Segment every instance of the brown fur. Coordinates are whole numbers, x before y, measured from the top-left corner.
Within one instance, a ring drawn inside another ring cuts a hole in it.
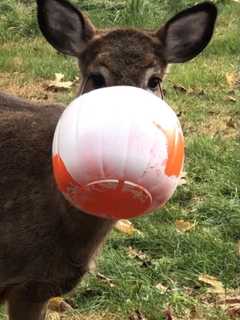
[[[1,291],[5,291],[5,299],[10,297],[13,292],[18,291],[30,302],[46,302],[50,297],[63,294],[72,289],[88,269],[89,262],[114,222],[87,215],[72,207],[69,204],[57,190],[52,174],[51,161],[51,149],[53,134],[58,120],[63,110],[62,106],[54,105],[35,105],[0,93],[0,155],[0,191],[0,277]]]
[[[165,70],[167,64],[161,51],[161,44],[148,34],[137,30],[125,29],[121,29],[108,32],[103,32],[91,42],[85,51],[79,56],[80,66],[84,79],[88,77],[90,73],[102,66],[109,71],[109,75],[106,80],[108,86],[123,85],[127,85],[141,87],[145,86],[144,82],[147,70],[150,68],[154,68],[162,80]]]
[[[63,109],[62,105],[44,105],[34,104],[18,98],[12,97],[0,92],[0,295],[0,299],[8,302],[10,320],[41,320],[45,319],[46,303],[50,297],[63,294],[71,290],[88,270],[89,264],[114,224],[114,221],[94,217],[72,207],[57,189],[52,173],[51,158],[51,150],[54,131]],[[153,82],[157,84],[163,77],[166,66],[171,62],[183,62],[198,54],[207,44],[211,37],[216,16],[216,10],[213,5],[205,4],[194,7],[177,15],[157,32],[151,32],[123,29],[97,31],[88,19],[79,11],[65,0],[38,0],[38,17],[41,30],[49,42],[61,52],[73,55],[78,58],[83,78],[81,92],[86,92],[101,86],[122,85],[132,85],[150,90],[159,95],[159,85],[153,86],[150,80],[155,77]],[[202,26],[203,32],[191,27],[197,19]]]

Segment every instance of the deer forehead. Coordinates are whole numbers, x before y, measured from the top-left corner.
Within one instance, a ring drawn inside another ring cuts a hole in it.
[[[117,29],[118,30],[104,31],[98,34],[98,35],[85,50],[80,58],[80,63],[85,69],[89,68],[93,69],[99,66],[103,66],[113,73],[121,73],[128,68],[128,72],[133,72],[138,73],[149,68],[164,68],[165,66],[163,56],[161,53],[161,45],[155,42],[151,36],[143,32],[135,30]]]

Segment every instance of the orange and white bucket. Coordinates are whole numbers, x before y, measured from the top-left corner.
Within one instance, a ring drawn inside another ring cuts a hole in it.
[[[183,167],[184,157],[184,140],[182,130],[178,119],[175,113],[163,100],[144,90],[133,87],[120,86],[95,90],[77,98],[65,109],[56,127],[53,144],[53,171],[59,189],[70,202],[76,207],[87,213],[106,218],[115,219],[130,218],[148,213],[164,205],[174,193]]]

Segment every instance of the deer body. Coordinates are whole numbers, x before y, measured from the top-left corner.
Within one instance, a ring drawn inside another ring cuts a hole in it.
[[[51,157],[52,139],[57,122],[63,110],[62,105],[38,105],[0,93],[0,248],[0,299],[8,303],[10,320],[45,320],[46,305],[49,298],[66,293],[74,288],[83,275],[87,272],[91,261],[114,224],[114,221],[98,218],[87,214],[71,206],[58,191],[52,174]],[[38,16],[40,28],[49,42],[59,51],[78,57],[82,79],[82,93],[105,86],[118,85],[132,85],[152,91],[160,96],[159,86],[168,63],[187,61],[199,53],[207,44],[211,37],[216,17],[216,8],[211,4],[207,3],[188,9],[172,19],[157,32],[144,32],[136,30],[120,29],[105,31],[97,31],[89,20],[79,11],[65,0],[38,0]]]
[[[20,291],[23,296],[34,304],[47,301],[50,297],[60,295],[70,291],[87,271],[90,260],[113,224],[112,220],[106,220],[87,215],[72,207],[68,203],[57,190],[52,174],[51,161],[51,151],[52,139],[57,122],[63,110],[61,105],[39,105],[29,104],[23,100],[13,99],[9,96],[1,94],[0,113],[1,120],[0,125],[0,132],[5,132],[0,137],[0,169],[1,174],[0,187],[1,191],[0,198],[1,209],[0,213],[0,278],[2,298],[8,299],[14,291]],[[23,319],[28,319],[25,315]]]

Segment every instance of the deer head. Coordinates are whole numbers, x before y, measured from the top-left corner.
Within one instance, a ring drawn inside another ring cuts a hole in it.
[[[61,53],[77,57],[82,75],[82,84],[81,93],[108,86],[125,85],[135,86],[151,91],[157,95],[161,93],[160,83],[163,79],[167,65],[171,63],[183,63],[195,57],[206,47],[212,37],[217,13],[215,5],[210,2],[205,2],[194,6],[179,13],[156,31],[144,31],[135,29],[121,28],[106,30],[98,30],[84,14],[66,0],[38,0],[38,17],[40,29],[50,44]]]

